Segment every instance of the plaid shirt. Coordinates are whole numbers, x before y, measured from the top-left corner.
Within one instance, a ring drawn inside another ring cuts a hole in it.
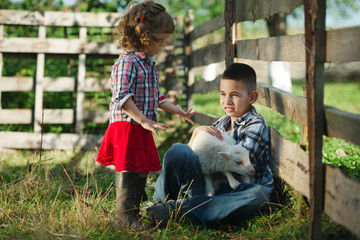
[[[262,115],[257,113],[256,109],[252,106],[249,112],[241,117],[234,121],[234,125],[232,130],[227,132],[228,135],[234,138],[238,145],[241,141],[242,146],[246,148],[250,153],[250,160],[256,171],[255,178],[255,183],[260,184],[264,186],[271,192],[274,186],[273,177],[269,164],[270,164],[269,145],[269,130],[267,125]],[[224,133],[226,129],[231,123],[231,119],[226,114],[212,125],[214,126]]]
[[[155,65],[156,61],[152,57],[146,56],[137,52],[125,52],[120,56],[112,67],[111,80],[111,87],[112,97],[109,105],[110,111],[110,123],[121,121],[136,123],[123,111],[122,106],[129,98],[132,98],[135,104],[145,116],[145,117],[154,121],[157,121],[158,111],[158,105],[166,101],[162,93],[159,92],[159,74]]]

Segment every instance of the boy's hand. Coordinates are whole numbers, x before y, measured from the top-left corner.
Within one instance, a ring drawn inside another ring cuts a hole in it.
[[[195,123],[189,118],[192,116],[196,114],[198,112],[192,112],[193,108],[191,108],[187,111],[185,112],[180,105],[176,105],[177,110],[177,114],[181,116],[182,116],[182,118],[183,122],[187,121],[193,125]]]
[[[223,139],[222,134],[218,129],[213,126],[200,126],[195,129],[193,134],[197,135],[200,132],[204,131],[216,137],[217,138],[222,141]]]

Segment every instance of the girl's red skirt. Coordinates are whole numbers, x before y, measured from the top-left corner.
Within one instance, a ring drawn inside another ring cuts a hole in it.
[[[107,129],[98,153],[97,161],[105,166],[114,165],[116,171],[122,171],[127,170],[135,172],[139,172],[144,171],[148,173],[150,171],[157,171],[161,169],[161,167],[157,149],[154,142],[152,132],[143,128],[142,126],[123,121],[121,122],[115,122],[110,124]]]

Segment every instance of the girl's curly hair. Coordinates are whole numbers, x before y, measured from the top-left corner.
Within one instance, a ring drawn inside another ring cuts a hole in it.
[[[128,12],[124,15],[123,15],[117,28],[120,34],[120,39],[119,41],[122,47],[126,50],[134,50],[144,52],[147,47],[153,42],[159,41],[156,37],[157,34],[165,33],[169,34],[173,33],[175,28],[173,19],[166,11],[165,7],[160,4],[156,3],[152,0],[144,0],[144,2],[140,3],[136,1],[131,2],[128,6]]]

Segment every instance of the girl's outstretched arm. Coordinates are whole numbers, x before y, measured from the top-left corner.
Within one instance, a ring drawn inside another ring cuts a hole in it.
[[[126,114],[139,124],[146,129],[151,131],[157,135],[158,135],[157,129],[159,128],[165,131],[168,126],[167,125],[163,123],[159,123],[146,118],[141,112],[135,104],[131,98],[129,98],[123,105],[122,107]]]
[[[181,116],[182,116],[182,118],[183,122],[187,121],[191,123],[191,124],[195,124],[194,123],[190,118],[192,116],[196,114],[198,112],[193,112],[191,107],[188,111],[184,111],[180,105],[174,105],[173,103],[166,101],[166,102],[159,104],[159,108],[160,108],[171,113],[177,114]]]

